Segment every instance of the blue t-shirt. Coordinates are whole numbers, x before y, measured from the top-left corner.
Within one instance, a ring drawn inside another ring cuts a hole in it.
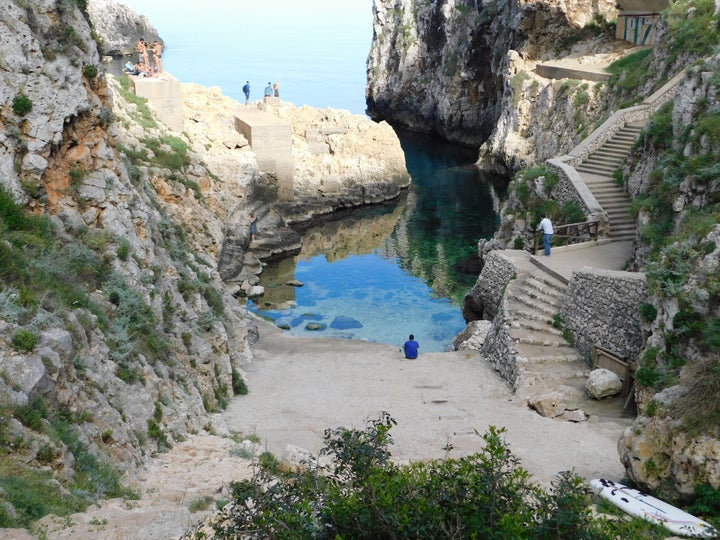
[[[414,340],[409,340],[405,342],[403,347],[405,352],[405,357],[409,359],[416,359],[418,356],[419,343]]]

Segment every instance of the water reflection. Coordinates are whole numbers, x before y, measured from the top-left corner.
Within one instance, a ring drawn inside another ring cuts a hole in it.
[[[299,335],[362,339],[400,345],[411,332],[417,336],[423,352],[447,350],[454,336],[465,327],[460,308],[462,299],[478,276],[461,274],[455,267],[458,262],[476,252],[477,240],[492,237],[497,226],[499,203],[503,196],[503,179],[484,176],[472,166],[476,151],[441,143],[429,137],[415,134],[400,134],[413,186],[393,204],[342,213],[303,234],[303,250],[296,257],[268,265],[261,276],[267,294],[257,304],[249,303],[251,308],[274,320],[289,332]],[[286,283],[295,279],[305,284],[298,288]]]

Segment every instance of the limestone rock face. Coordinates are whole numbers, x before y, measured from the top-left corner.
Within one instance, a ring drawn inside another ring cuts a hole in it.
[[[390,125],[385,122],[375,122],[362,115],[356,115],[344,110],[330,108],[318,109],[306,106],[297,107],[286,101],[278,105],[268,104],[262,105],[265,110],[291,124],[293,128],[293,150],[295,193],[298,198],[318,196],[331,199],[341,194],[346,197],[360,188],[369,196],[374,189],[385,190],[378,185],[385,184],[391,186],[387,199],[396,197],[400,189],[409,186],[410,178],[405,165],[405,157],[396,134]]]
[[[87,10],[101,43],[100,47],[102,54],[116,56],[124,55],[136,52],[136,44],[140,38],[144,38],[149,44],[156,40],[162,42],[157,31],[146,16],[137,14],[133,9],[126,5],[113,0],[87,0]]]
[[[3,2],[3,22],[0,26],[0,42],[2,46],[0,77],[0,103],[10,105],[17,96],[25,96],[33,106],[27,114],[17,115],[11,106],[3,107],[0,140],[0,178],[3,184],[22,199],[25,195],[20,186],[20,175],[33,183],[46,171],[52,146],[61,143],[66,118],[86,113],[100,103],[87,90],[83,76],[83,64],[98,64],[99,58],[88,23],[77,9],[57,10],[55,2],[33,2],[32,8],[25,9],[15,2]],[[78,39],[66,40],[59,38],[58,25],[66,25],[74,29]],[[54,36],[44,40],[43,36]],[[19,170],[15,163],[21,163]],[[13,24],[5,24],[5,19]]]
[[[579,29],[598,15],[608,20],[615,18],[615,4],[612,0],[567,2],[560,0],[518,2],[472,2],[404,0],[374,0],[374,34],[368,65],[367,105],[370,116],[415,130],[438,133],[449,140],[479,146],[494,133],[503,140],[503,146],[494,149],[507,161],[514,153],[533,154],[532,146],[527,142],[533,104],[548,82],[534,82],[533,96],[520,108],[513,102],[514,86],[537,81],[530,73],[539,59],[547,59],[553,55],[559,41],[577,35]],[[561,140],[556,126],[552,126],[553,140]],[[521,70],[524,77],[516,77]]]

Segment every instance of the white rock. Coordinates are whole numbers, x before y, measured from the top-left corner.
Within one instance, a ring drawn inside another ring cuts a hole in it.
[[[613,372],[604,368],[599,368],[590,373],[585,385],[585,388],[589,396],[599,400],[605,397],[616,395],[622,390],[623,383],[619,376]]]

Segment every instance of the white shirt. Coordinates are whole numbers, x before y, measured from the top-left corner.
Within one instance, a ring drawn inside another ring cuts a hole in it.
[[[542,229],[544,234],[554,234],[552,224],[549,218],[545,217],[541,221],[538,227],[538,229]]]

